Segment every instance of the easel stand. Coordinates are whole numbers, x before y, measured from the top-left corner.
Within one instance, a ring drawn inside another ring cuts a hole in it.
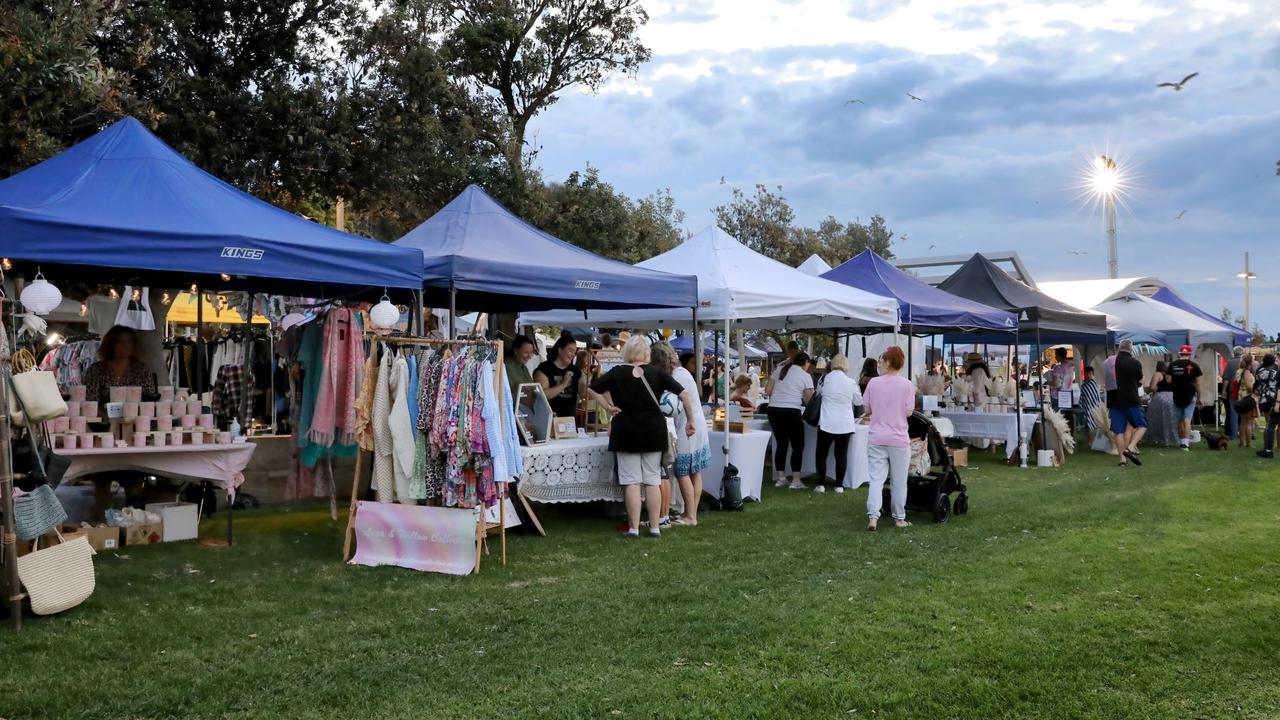
[[[367,334],[366,338],[376,343],[383,343],[394,346],[443,346],[447,348],[485,346],[492,348],[496,356],[494,379],[494,395],[507,392],[503,354],[503,342],[470,339],[444,340],[399,336],[382,336]],[[500,538],[500,556],[502,565],[506,566],[507,554],[505,527],[508,482],[499,482],[500,489],[498,502],[499,510],[499,522],[488,524],[483,507],[478,516],[476,532],[477,547],[474,573],[480,573],[482,554],[488,553],[487,536],[496,529]],[[354,529],[364,452],[358,450],[352,486],[349,515],[343,545],[343,562],[350,560],[354,536]],[[505,437],[505,414],[500,416]]]

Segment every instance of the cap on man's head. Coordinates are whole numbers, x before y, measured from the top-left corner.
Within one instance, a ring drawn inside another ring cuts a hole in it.
[[[1189,345],[1183,345],[1180,349],[1179,354],[1184,355],[1189,355],[1193,353],[1193,348]]]

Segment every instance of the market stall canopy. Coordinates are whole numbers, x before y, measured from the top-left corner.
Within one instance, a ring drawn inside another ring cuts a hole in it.
[[[704,334],[703,351],[705,355],[726,355],[731,358],[737,358],[737,348],[732,345],[726,346],[723,341],[715,343],[711,334]],[[694,349],[694,339],[692,335],[685,334],[672,338],[670,342],[671,347],[680,353],[692,353]],[[767,357],[767,353],[746,343],[744,348],[746,357],[750,359],[761,359]]]
[[[1235,326],[1211,315],[1188,302],[1170,288],[1166,287],[1156,292],[1152,297],[1156,300],[1163,303],[1185,311],[1216,325],[1221,328],[1232,332],[1232,342],[1236,345],[1247,347],[1252,344],[1252,334],[1244,329]]]
[[[717,227],[709,227],[670,251],[640,263],[636,267],[665,271],[697,273],[699,298],[698,321],[703,322],[731,320],[740,329],[893,328],[897,320],[897,304],[895,300],[811,276],[753,251]],[[669,311],[649,309],[630,311],[594,311],[583,314],[566,311],[523,314],[519,322],[525,325],[550,325],[581,324],[585,321],[598,325],[637,327],[668,326],[689,327],[690,317]]]
[[[904,329],[916,333],[939,333],[954,330],[993,330],[1013,333],[1017,327],[1017,317],[1007,310],[993,308],[938,289],[906,273],[868,249],[836,268],[825,273],[822,278],[898,300],[900,321]]]
[[[821,276],[825,273],[831,270],[831,266],[822,258],[816,254],[813,254],[796,268],[800,271],[813,276]]]
[[[1006,310],[1017,315],[1022,342],[1029,342],[1038,335],[1041,342],[1047,344],[1094,341],[1103,339],[1108,335],[1105,315],[1078,310],[1014,279],[981,254],[974,254],[969,260],[937,287],[942,290],[994,308]],[[998,344],[1009,342],[1007,333],[992,334],[988,338],[985,334],[956,338],[962,342],[987,342]]]
[[[1155,277],[1137,277],[1133,278],[1111,278],[1069,281],[1049,281],[1036,283],[1036,289],[1080,310],[1089,310],[1104,302],[1121,298],[1133,293],[1149,297],[1166,286],[1164,282]]]
[[[5,256],[43,265],[45,274],[53,277],[50,266],[66,267],[60,276],[75,274],[88,281],[109,282],[138,277],[153,286],[163,286],[156,275],[178,273],[184,280],[214,287],[249,286],[256,290],[322,295],[327,287],[419,288],[422,284],[421,253],[348,234],[311,221],[260,200],[208,174],[153,135],[137,119],[125,118],[61,153],[0,182],[0,232]],[[119,272],[103,277],[102,268],[121,268]],[[220,283],[220,273],[237,279]]]
[[[1131,293],[1123,297],[1100,304],[1093,309],[1117,318],[1122,326],[1129,329],[1130,333],[1154,332],[1162,336],[1157,342],[1168,347],[1176,347],[1183,344],[1220,346],[1225,352],[1233,342],[1231,331],[1196,315],[1168,304],[1135,293]],[[1117,339],[1131,339],[1139,341],[1134,335],[1117,332]]]
[[[457,308],[488,312],[508,312],[560,308],[578,309],[644,307],[691,308],[697,304],[697,279],[687,274],[689,267],[663,272],[610,260],[564,242],[522,220],[474,183],[438,212],[393,244],[420,251],[428,305],[448,308],[450,288],[457,291]]]

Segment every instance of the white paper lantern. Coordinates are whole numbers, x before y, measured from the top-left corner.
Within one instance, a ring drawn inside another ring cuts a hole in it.
[[[45,279],[41,273],[37,273],[35,279],[22,290],[20,297],[22,303],[29,311],[42,316],[48,314],[58,307],[62,300],[62,293],[54,286]]]
[[[390,302],[388,297],[384,295],[379,303],[373,306],[369,312],[370,321],[375,328],[382,329],[390,329],[394,327],[399,323],[401,315],[399,308]]]
[[[307,322],[306,316],[301,313],[294,312],[285,315],[281,320],[280,324],[282,330],[287,330],[294,326]]]

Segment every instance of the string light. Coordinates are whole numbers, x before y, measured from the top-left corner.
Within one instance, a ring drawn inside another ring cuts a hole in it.
[[[166,291],[162,293],[161,303],[166,306],[170,305],[172,300],[170,294]]]
[[[80,304],[79,317],[88,317],[88,307],[86,302],[82,301]]]
[[[3,269],[4,271],[8,271],[12,270],[13,266],[12,259],[6,257],[0,260],[0,269]]]
[[[190,293],[194,295],[198,294],[198,290],[197,286],[194,282],[190,287]]]
[[[231,280],[231,276],[229,274],[223,273],[220,276],[223,282],[228,282]]]
[[[134,302],[140,302],[142,297],[140,288],[133,288],[131,295],[131,300]]]
[[[119,300],[119,295],[118,291],[114,288],[110,288],[108,293],[109,297],[113,300]]]

